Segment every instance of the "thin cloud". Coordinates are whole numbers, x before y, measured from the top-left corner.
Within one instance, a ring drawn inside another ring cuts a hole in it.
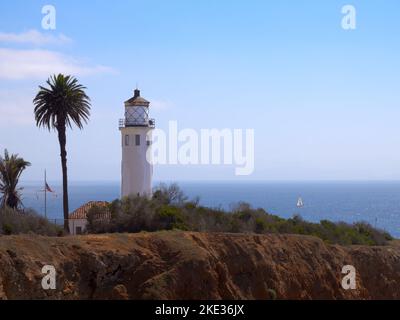
[[[0,79],[14,80],[33,79],[43,79],[54,73],[62,73],[71,74],[77,76],[83,76],[100,74],[105,73],[112,73],[116,72],[112,68],[102,65],[88,66],[79,61],[78,60],[55,51],[34,49],[36,50],[22,50],[16,49],[0,48]]]
[[[155,110],[163,110],[170,109],[172,107],[172,103],[169,102],[164,100],[160,100],[154,99],[156,100],[151,100],[151,108]]]
[[[7,43],[27,44],[40,45],[48,45],[53,44],[60,45],[70,43],[73,41],[70,38],[62,34],[56,36],[49,34],[42,33],[36,30],[31,30],[21,33],[10,33],[0,32],[0,42]]]
[[[34,125],[33,106],[32,100],[33,98],[33,93],[25,90],[0,90],[0,123],[2,126],[15,125]]]

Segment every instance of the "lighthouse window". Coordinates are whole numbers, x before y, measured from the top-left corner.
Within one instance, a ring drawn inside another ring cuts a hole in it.
[[[140,144],[140,135],[135,135],[135,142],[136,146],[139,146]]]
[[[129,146],[129,135],[125,135],[125,146]]]

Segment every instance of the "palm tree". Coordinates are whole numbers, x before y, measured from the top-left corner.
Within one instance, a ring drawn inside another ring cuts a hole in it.
[[[26,167],[30,166],[30,163],[26,161],[22,158],[19,158],[17,154],[13,154],[10,156],[6,148],[4,152],[4,158],[0,155],[0,206],[3,208],[7,206],[14,209],[18,209],[22,205],[20,191],[23,189],[17,187],[20,177],[22,173]]]
[[[39,86],[39,91],[33,101],[35,106],[34,111],[37,126],[46,128],[50,131],[52,129],[57,130],[60,149],[63,183],[63,201],[64,227],[65,231],[69,232],[68,221],[68,215],[69,211],[68,202],[67,158],[66,145],[66,131],[67,127],[72,128],[73,122],[79,129],[83,129],[83,123],[87,123],[90,115],[90,98],[86,95],[84,86],[80,85],[75,77],[59,74],[50,77],[46,82],[48,87]]]

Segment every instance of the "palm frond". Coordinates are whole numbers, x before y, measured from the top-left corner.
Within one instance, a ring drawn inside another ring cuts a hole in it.
[[[18,188],[19,179],[22,173],[30,164],[22,158],[18,158],[18,154],[12,154],[11,157],[6,149],[4,152],[4,157],[0,156],[0,206],[3,207],[8,206],[12,208],[19,208],[22,204],[20,191],[23,189]]]
[[[90,99],[85,92],[86,88],[78,83],[77,79],[71,76],[66,76],[59,74],[51,76],[46,82],[47,87],[39,86],[39,91],[33,101],[35,107],[34,112],[37,126],[47,128],[48,130],[66,127],[70,127],[74,124],[81,130],[84,124],[88,122],[91,108]]]

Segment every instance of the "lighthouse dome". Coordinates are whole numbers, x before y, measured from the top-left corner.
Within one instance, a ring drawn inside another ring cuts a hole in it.
[[[154,120],[149,118],[149,106],[150,102],[140,96],[140,90],[135,88],[134,92],[134,96],[125,102],[125,118],[120,122],[120,126],[146,126],[154,127]]]
[[[140,91],[139,89],[135,89],[134,92],[134,96],[128,100],[124,103],[126,107],[133,106],[143,106],[148,107],[150,103],[149,101],[140,96]]]

